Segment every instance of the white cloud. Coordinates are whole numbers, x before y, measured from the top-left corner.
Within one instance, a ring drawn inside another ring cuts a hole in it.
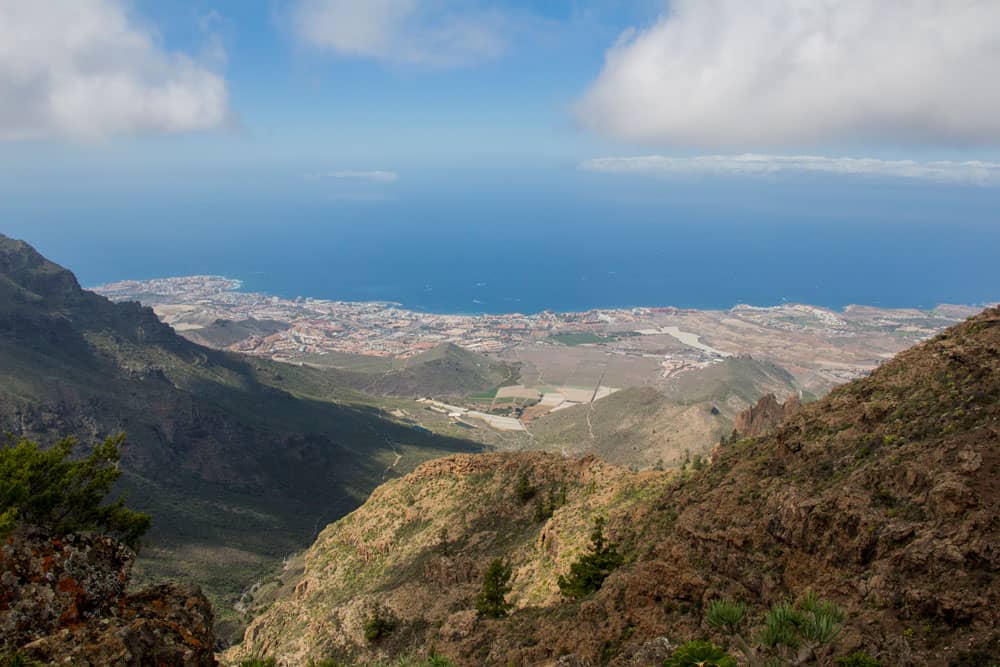
[[[293,17],[295,34],[307,45],[347,56],[364,57],[383,61],[435,66],[457,66],[495,57],[505,49],[506,18],[498,12],[471,7],[470,3],[450,0],[300,0]]]
[[[672,157],[657,155],[634,157],[607,157],[588,160],[579,165],[582,170],[599,172],[665,176],[691,174],[764,176],[785,173],[820,173],[846,175],[890,177],[925,180],[948,183],[966,183],[982,185],[1000,185],[1000,163],[976,161],[941,161],[885,160],[873,158],[858,158],[814,156],[744,154],[740,155],[714,155],[691,157]]]
[[[97,140],[120,134],[165,133],[205,130],[223,125],[228,115],[227,90],[223,78],[185,54],[165,52],[154,33],[129,16],[121,0],[0,0],[0,140],[59,138]]]
[[[392,183],[398,180],[399,176],[396,172],[384,170],[370,170],[366,171],[352,170],[340,170],[323,173],[306,174],[306,180],[316,181],[326,179],[331,179],[361,181],[365,181],[381,183]]]
[[[625,140],[736,149],[784,145],[815,145],[826,141],[949,144],[1000,142],[1000,2],[989,0],[677,0],[651,27],[627,33],[607,53],[604,68],[576,107],[580,118],[591,129]]]

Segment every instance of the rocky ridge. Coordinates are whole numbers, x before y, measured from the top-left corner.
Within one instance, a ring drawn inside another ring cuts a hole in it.
[[[733,430],[736,437],[757,437],[765,435],[771,432],[800,409],[802,405],[797,396],[791,396],[783,403],[778,402],[774,394],[767,394],[758,400],[756,404],[749,407],[734,418]]]

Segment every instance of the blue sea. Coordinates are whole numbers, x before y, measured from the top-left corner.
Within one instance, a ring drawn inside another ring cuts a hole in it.
[[[220,274],[244,281],[244,289],[291,297],[394,301],[414,309],[446,313],[567,311],[645,305],[727,309],[735,304],[772,305],[788,301],[838,308],[854,303],[891,307],[930,307],[939,303],[982,303],[1000,300],[1000,196],[997,189],[875,182],[845,183],[733,181],[637,182],[606,175],[574,174],[559,178],[431,178],[354,192],[312,191],[297,183],[275,191],[236,181],[217,188],[145,188],[124,197],[9,204],[1,209],[0,232],[28,240],[48,256],[75,271],[85,287],[118,280],[196,274]]]

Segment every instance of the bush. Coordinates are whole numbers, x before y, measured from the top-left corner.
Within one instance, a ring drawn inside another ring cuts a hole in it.
[[[569,576],[558,577],[558,585],[562,594],[569,599],[581,599],[599,590],[608,576],[624,563],[624,558],[617,550],[615,545],[606,541],[603,532],[606,520],[599,516],[595,521],[591,536],[591,544],[588,552],[571,565]]]
[[[525,504],[534,497],[537,491],[530,483],[528,476],[525,472],[519,474],[515,487],[515,495],[521,504]]]
[[[453,663],[443,656],[439,655],[432,649],[426,658],[414,657],[402,657],[393,663],[394,667],[454,667]],[[376,663],[380,667],[382,663]]]
[[[110,504],[103,504],[120,474],[118,467],[123,434],[98,443],[88,457],[76,461],[69,459],[78,442],[73,438],[65,438],[48,449],[42,450],[38,444],[26,439],[10,441],[0,449],[0,536],[7,534],[18,524],[39,526],[59,535],[84,531],[98,531],[116,537],[134,548],[151,523],[149,516],[126,508],[122,499]]]
[[[488,567],[484,576],[482,588],[476,599],[475,606],[480,615],[491,618],[501,618],[506,617],[511,606],[506,599],[506,595],[511,591],[510,579],[512,575],[512,566],[502,559],[498,558],[492,561]]]
[[[706,617],[709,624],[715,628],[724,629],[731,633],[736,633],[745,619],[747,614],[747,608],[744,603],[719,600],[715,600],[710,603]]]
[[[843,611],[831,602],[819,599],[814,593],[808,592],[794,605],[784,601],[774,604],[764,617],[762,625],[758,631],[756,645],[752,645],[741,629],[747,619],[747,610],[743,603],[726,601],[713,601],[708,607],[706,619],[710,625],[728,633],[738,649],[749,661],[754,662],[759,655],[769,656],[780,661],[790,661],[794,655],[814,656],[819,648],[833,643],[839,635],[844,617]],[[845,663],[857,667],[873,667],[865,663]]]
[[[708,642],[692,641],[681,646],[663,663],[665,667],[736,667],[736,661],[722,649]]]
[[[277,667],[276,659],[270,658],[255,657],[243,660],[239,663],[239,667]]]
[[[363,630],[365,639],[370,642],[375,642],[389,634],[394,629],[395,625],[394,621],[385,609],[377,608],[365,621],[363,625]]]
[[[877,659],[872,657],[863,651],[859,651],[847,656],[837,658],[835,662],[838,667],[881,667],[881,662]]]

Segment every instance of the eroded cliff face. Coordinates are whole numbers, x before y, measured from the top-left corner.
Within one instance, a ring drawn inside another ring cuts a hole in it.
[[[41,530],[22,529],[7,539],[0,549],[0,651],[15,652],[42,663],[103,666],[167,665],[189,667],[215,666],[212,608],[198,587],[162,585],[129,594],[126,590],[134,553],[111,538],[91,535],[69,535],[56,538]]]
[[[360,510],[327,528],[307,555],[305,572],[294,589],[251,624],[243,646],[227,656],[230,660],[259,650],[293,666],[309,658],[365,658],[433,647],[462,665],[637,665],[677,643],[701,637],[726,642],[703,618],[708,603],[721,598],[746,600],[755,620],[773,603],[813,592],[842,606],[847,615],[842,633],[821,661],[862,649],[889,665],[984,665],[1000,643],[1000,365],[1000,309],[994,308],[898,356],[867,378],[850,383],[791,414],[770,436],[735,439],[718,448],[708,468],[687,474],[633,475],[596,461],[521,454],[458,457],[435,462],[380,488]],[[608,516],[608,532],[629,558],[595,595],[577,603],[560,599],[555,579],[585,547],[586,526],[596,513]],[[490,557],[509,556],[514,566],[513,614],[504,620],[482,620],[473,610],[474,595]],[[529,502],[521,503],[514,491],[522,474],[538,489],[566,486],[566,504],[536,522]],[[381,604],[396,621],[393,632],[374,643],[364,639],[364,620]]]
[[[734,434],[738,437],[758,437],[769,434],[799,410],[803,406],[796,395],[788,397],[784,403],[779,403],[774,394],[767,394],[758,400],[756,404],[749,407],[735,417],[733,427]]]

